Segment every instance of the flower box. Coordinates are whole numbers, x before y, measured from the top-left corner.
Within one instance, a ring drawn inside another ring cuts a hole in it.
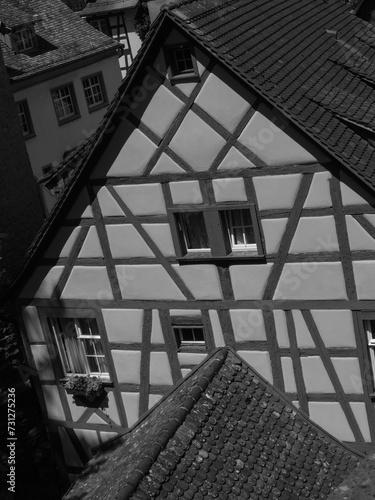
[[[98,377],[92,376],[73,376],[62,382],[61,386],[66,389],[67,393],[77,396],[81,396],[85,398],[90,401],[94,401],[95,399],[99,397],[105,392],[102,380]]]

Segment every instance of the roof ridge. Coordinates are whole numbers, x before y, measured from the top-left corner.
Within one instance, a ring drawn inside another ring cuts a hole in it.
[[[165,428],[158,434],[157,438],[151,445],[146,455],[135,468],[130,477],[126,480],[126,484],[118,493],[116,500],[128,500],[136,489],[140,481],[145,477],[163,449],[165,449],[170,440],[175,434],[185,420],[185,419],[195,405],[200,399],[203,393],[207,388],[215,376],[220,370],[224,363],[228,355],[229,350],[224,348],[219,350],[213,360],[204,369],[202,374],[192,387],[184,401],[179,405],[173,416],[166,424]]]

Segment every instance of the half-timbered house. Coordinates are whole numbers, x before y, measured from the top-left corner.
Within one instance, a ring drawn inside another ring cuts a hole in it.
[[[374,127],[375,105],[373,47],[375,28],[351,14],[343,0],[252,0],[187,1],[169,6],[160,14],[89,148],[31,250],[18,286],[27,354],[57,457],[73,476],[89,458],[91,448],[124,431],[135,422],[195,366],[217,347],[229,346],[318,425],[358,451],[372,450],[375,437],[374,408],[375,288]],[[81,374],[102,377],[105,392],[93,402],[68,393],[60,382]]]

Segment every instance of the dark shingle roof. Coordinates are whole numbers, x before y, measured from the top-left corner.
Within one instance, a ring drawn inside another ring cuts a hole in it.
[[[17,81],[40,72],[82,59],[93,54],[115,49],[120,46],[116,41],[93,28],[59,0],[0,0],[0,20],[9,25],[19,22],[18,11],[22,12],[23,17],[31,18],[35,15],[34,26],[38,41],[38,50],[31,54],[23,53],[15,54],[5,43],[0,42],[7,68],[12,80]]]
[[[96,3],[88,3],[81,13],[83,15],[89,16],[90,15],[113,11],[123,10],[136,7],[140,0],[96,0]]]
[[[224,348],[217,351],[206,360],[127,433],[100,448],[64,499],[99,500],[137,500],[169,498],[175,500],[179,498],[199,500],[204,498],[233,499],[265,499],[324,498],[356,465],[359,459],[355,453],[319,428],[293,406],[286,397],[272,387],[231,349]]]
[[[349,13],[347,5],[341,0],[251,0],[215,0],[209,1],[190,0],[168,5],[169,15],[212,53],[239,75],[287,117],[321,145],[325,150],[343,163],[348,169],[371,187],[375,188],[375,151],[372,141],[375,137],[375,49],[375,27]]]

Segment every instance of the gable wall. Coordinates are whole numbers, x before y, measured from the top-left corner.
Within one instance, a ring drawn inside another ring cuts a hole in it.
[[[205,357],[204,349],[192,348],[178,352],[172,329],[173,318],[200,317],[205,328],[207,351],[226,344],[234,346],[247,362],[325,429],[340,439],[362,447],[373,440],[375,429],[368,424],[373,420],[372,379],[363,326],[363,311],[374,310],[375,211],[372,206],[336,177],[335,168],[326,157],[297,133],[279,115],[238,84],[221,67],[196,48],[200,82],[170,84],[162,51],[148,70],[142,85],[132,91],[132,100],[120,106],[120,124],[82,192],[21,296],[26,306],[24,322],[44,393],[51,428],[60,429],[66,461],[74,472],[78,459],[69,446],[83,440],[87,449],[122,428],[130,426],[185,374]],[[59,378],[58,355],[45,324],[46,308],[94,309],[104,340],[112,377],[106,412],[113,428],[109,428],[103,412],[79,409],[63,389],[54,385]],[[256,204],[265,258],[179,260],[172,238],[171,209],[241,205]],[[179,35],[172,34],[169,43],[179,41]],[[51,368],[47,358],[57,359]],[[87,452],[80,450],[82,463]]]

